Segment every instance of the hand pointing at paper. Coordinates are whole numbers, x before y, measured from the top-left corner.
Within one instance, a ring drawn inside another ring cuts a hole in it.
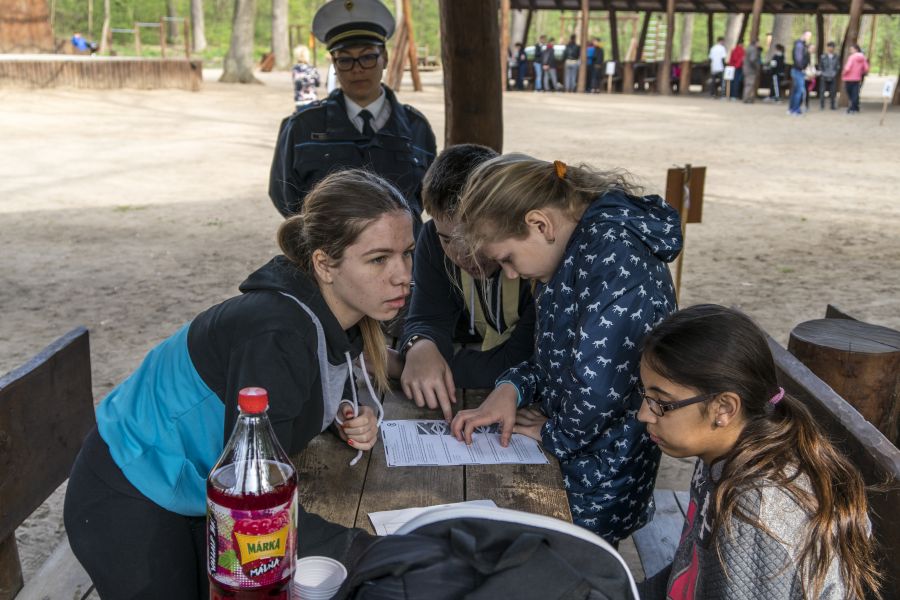
[[[518,395],[515,386],[505,383],[495,389],[482,403],[478,408],[460,411],[451,422],[451,431],[457,440],[472,444],[472,434],[475,428],[482,426],[498,423],[501,429],[500,444],[504,447],[508,446],[516,421],[516,407]]]

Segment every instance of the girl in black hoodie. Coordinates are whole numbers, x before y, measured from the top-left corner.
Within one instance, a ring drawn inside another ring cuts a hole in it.
[[[97,407],[97,427],[88,437],[74,465],[67,492],[64,515],[71,547],[104,598],[206,598],[208,591],[205,563],[205,481],[238,417],[237,391],[248,386],[265,387],[269,396],[269,416],[281,446],[294,455],[339,418],[338,434],[356,451],[368,450],[375,444],[381,407],[370,408],[356,402],[352,363],[358,359],[369,390],[368,369],[380,388],[386,384],[385,346],[378,322],[396,316],[409,293],[413,244],[412,215],[402,195],[384,179],[356,169],[327,176],[308,196],[302,213],[283,222],[277,237],[283,253],[252,274],[240,287],[241,294],[206,310],[150,352],[136,372],[114,389]],[[299,554],[325,554],[344,560],[366,537],[358,530],[346,530],[300,510]],[[353,397],[351,408],[340,400]]]

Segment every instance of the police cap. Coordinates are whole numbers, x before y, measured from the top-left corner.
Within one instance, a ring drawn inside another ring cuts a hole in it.
[[[317,11],[313,20],[312,29],[316,38],[325,43],[329,51],[337,50],[345,47],[371,44],[384,45],[394,32],[395,24],[394,18],[381,0],[330,0]]]

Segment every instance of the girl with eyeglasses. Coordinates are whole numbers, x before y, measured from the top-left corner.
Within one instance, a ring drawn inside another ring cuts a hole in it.
[[[698,305],[670,315],[645,338],[640,368],[643,401],[637,418],[647,426],[647,433],[665,454],[675,457],[698,456],[683,535],[671,566],[642,584],[641,598],[837,599],[879,597],[879,579],[869,525],[864,484],[856,468],[828,441],[807,408],[778,386],[774,361],[763,333],[745,314],[716,305]]]

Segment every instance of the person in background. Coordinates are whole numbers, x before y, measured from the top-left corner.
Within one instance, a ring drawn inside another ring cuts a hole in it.
[[[830,110],[836,110],[836,92],[837,76],[840,70],[840,59],[835,52],[835,43],[831,41],[827,43],[826,50],[819,58],[819,90],[820,110],[824,110],[825,106],[825,96],[827,91],[830,102]]]
[[[804,94],[804,108],[805,112],[809,112],[809,98],[811,93],[817,89],[817,85],[818,71],[816,63],[817,58],[815,52],[816,48],[815,44],[809,44],[808,49],[810,56],[810,60],[804,72],[805,81]]]
[[[591,46],[594,50],[591,74],[591,89],[593,93],[600,93],[603,86],[603,79],[605,72],[605,52],[601,41],[597,38],[593,38]]]
[[[532,61],[534,73],[534,91],[537,92],[543,91],[543,54],[546,43],[546,35],[541,35],[536,43],[535,42]]]
[[[810,55],[808,46],[813,34],[809,31],[805,31],[799,39],[795,40],[792,52],[792,58],[793,62],[790,73],[791,75],[791,92],[790,96],[788,114],[798,116],[803,114],[802,109],[802,105],[806,91],[806,79],[805,72],[810,62]]]
[[[566,92],[575,92],[577,87],[578,70],[580,65],[580,45],[576,43],[576,36],[573,34],[564,49],[564,56],[565,74],[564,79]]]
[[[510,153],[484,163],[470,175],[458,212],[463,237],[471,254],[479,252],[500,264],[508,278],[525,277],[537,281],[535,289],[537,320],[533,354],[529,360],[509,369],[497,379],[494,390],[477,409],[459,411],[450,427],[455,438],[471,443],[473,428],[499,422],[503,447],[514,431],[534,438],[559,461],[574,521],[614,544],[652,518],[652,487],[660,454],[636,419],[641,400],[636,391],[639,344],[655,323],[675,309],[675,293],[667,263],[675,259],[682,248],[679,214],[658,196],[643,196],[620,170],[602,171]]]
[[[768,101],[780,102],[781,98],[781,79],[785,72],[785,60],[784,56],[785,48],[782,44],[776,44],[774,53],[767,66],[767,71],[771,79],[769,96]]]
[[[515,45],[515,53],[514,53],[516,64],[515,89],[520,91],[524,90],[524,83],[527,72],[528,64],[527,54],[522,43],[518,42]]]
[[[696,305],[670,315],[645,338],[640,367],[642,402],[638,416],[654,443],[667,455],[679,458],[697,456],[683,531],[671,565],[638,586],[643,600],[670,598],[770,600],[838,600],[882,597],[876,545],[872,538],[865,485],[857,468],[829,440],[818,424],[819,416],[779,387],[775,364],[764,334],[747,316],[735,310],[715,305]]]
[[[745,55],[745,50],[742,42],[738,41],[730,54],[728,65],[735,69],[734,79],[732,80],[730,88],[730,101],[736,101],[742,97],[743,89],[743,66]]]
[[[761,67],[761,48],[759,47],[758,40],[753,39],[746,49],[743,64],[743,76],[744,80],[743,103],[754,103],[756,96],[758,79]]]
[[[294,88],[294,102],[297,109],[317,100],[316,88],[320,86],[320,76],[317,69],[310,64],[310,51],[308,47],[304,45],[298,45],[294,50],[295,64],[292,69],[292,77]]]
[[[725,67],[725,62],[727,55],[727,51],[724,44],[724,37],[719,37],[716,44],[710,49],[709,53],[711,80],[710,94],[715,98],[719,98],[722,91],[723,76]]]
[[[71,39],[71,42],[74,48],[79,52],[88,52],[93,55],[98,50],[98,46],[96,42],[88,42],[79,31],[75,31]]]
[[[306,105],[281,123],[270,170],[269,196],[277,209],[285,218],[300,211],[307,192],[332,171],[353,168],[366,168],[382,176],[402,192],[416,215],[416,233],[421,225],[421,181],[436,152],[435,136],[426,117],[410,105],[400,103],[393,92],[381,83],[388,60],[386,41],[394,32],[395,23],[392,15],[380,0],[356,0],[349,4],[341,0],[330,0],[318,9],[312,23],[312,31],[326,46],[336,69],[340,88],[323,100]]]
[[[554,46],[554,38],[550,38],[543,50],[541,59],[544,76],[544,91],[557,92],[559,85],[557,71],[557,65]]]
[[[848,114],[860,113],[859,97],[862,81],[869,70],[869,64],[859,45],[853,43],[850,47],[850,54],[842,71],[842,79],[844,83],[848,94],[849,100]]]
[[[489,148],[474,144],[463,144],[449,147],[439,154],[426,175],[423,186],[423,203],[432,220],[425,223],[417,242],[414,260],[414,287],[400,346],[400,380],[403,391],[420,406],[440,408],[448,421],[452,418],[451,405],[455,400],[455,388],[491,388],[500,374],[530,357],[533,351],[535,312],[530,282],[506,277],[498,264],[484,257],[473,261],[455,236],[459,198],[469,175],[477,166],[498,155]],[[463,336],[480,338],[480,347],[453,349],[460,324],[467,333]]]

